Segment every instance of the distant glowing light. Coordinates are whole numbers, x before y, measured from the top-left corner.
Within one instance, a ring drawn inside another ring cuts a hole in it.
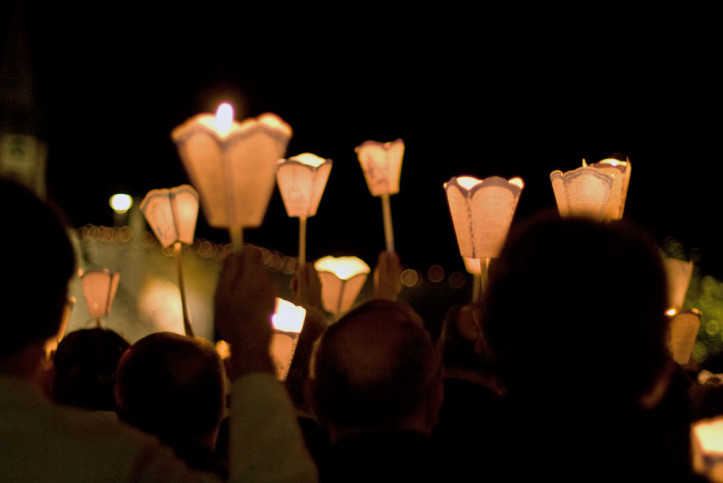
[[[403,286],[408,287],[414,287],[419,284],[420,280],[419,274],[416,270],[412,269],[404,269],[401,275],[401,282]]]
[[[466,276],[462,272],[456,271],[450,274],[448,282],[451,288],[457,290],[461,289],[465,286],[466,282]]]
[[[432,265],[427,272],[427,276],[430,282],[437,283],[441,282],[445,276],[445,272],[442,266],[438,265]]]
[[[122,193],[117,193],[110,197],[109,203],[111,207],[116,213],[120,214],[124,214],[131,208],[133,203],[133,199],[130,195]]]

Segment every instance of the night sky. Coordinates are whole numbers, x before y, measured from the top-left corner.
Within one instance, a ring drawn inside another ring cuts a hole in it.
[[[618,153],[631,159],[632,175],[625,215],[652,230],[661,243],[669,236],[681,241],[687,253],[695,252],[703,271],[723,278],[718,229],[721,198],[716,168],[720,163],[721,87],[719,43],[703,24],[703,12],[688,17],[680,12],[656,12],[670,18],[630,18],[628,12],[566,12],[543,11],[478,13],[452,7],[430,12],[350,3],[343,11],[279,6],[194,7],[183,10],[100,6],[85,10],[29,2],[28,25],[37,100],[43,112],[42,135],[48,144],[48,193],[62,205],[76,225],[113,223],[107,199],[114,190],[126,190],[141,199],[149,189],[175,186],[188,181],[169,134],[173,128],[200,112],[213,112],[220,101],[232,101],[240,118],[273,111],[294,129],[287,155],[310,152],[333,160],[334,166],[317,214],[308,224],[308,257],[354,254],[373,264],[384,245],[380,199],[370,197],[353,148],[367,140],[388,141],[403,138],[406,147],[399,194],[391,198],[396,247],[405,265],[422,270],[434,263],[462,267],[442,185],[454,175],[522,177],[526,182],[514,220],[556,206],[548,176],[556,168],[565,171]],[[293,256],[297,246],[297,220],[287,217],[277,189],[260,228],[245,230],[245,239]],[[208,228],[200,218],[197,236],[226,242],[226,232]]]

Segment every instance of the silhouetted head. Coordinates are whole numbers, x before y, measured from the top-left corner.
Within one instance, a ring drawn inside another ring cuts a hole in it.
[[[3,333],[0,339],[0,358],[11,355],[30,344],[44,341],[57,334],[67,300],[68,283],[75,270],[75,254],[66,230],[66,226],[59,211],[39,198],[30,190],[14,181],[0,178],[0,223],[3,232],[0,238],[0,251],[3,255],[2,272],[4,279],[3,289],[0,293],[0,304],[3,315]]]
[[[439,364],[430,336],[424,328],[421,319],[406,304],[382,300],[372,300],[357,307],[347,313],[327,329],[317,343],[312,360],[311,373],[314,409],[321,422],[333,428],[344,428],[357,430],[398,429],[421,415],[425,418],[438,409],[434,400],[439,383]]]
[[[222,362],[213,345],[207,340],[168,332],[152,333],[136,341],[122,357],[117,370],[116,395],[117,411],[120,419],[148,433],[155,435],[172,447],[214,437],[224,414],[225,402],[225,375]]]
[[[116,368],[121,357],[131,344],[113,330],[98,328],[77,330],[69,333],[61,340],[53,357],[52,375],[50,383],[51,397],[55,402],[93,410],[104,410],[113,411],[115,407],[114,389]]]
[[[627,221],[601,223],[590,220],[543,216],[521,224],[511,232],[499,257],[491,264],[482,321],[485,340],[493,356],[494,365],[499,381],[510,393],[579,399],[586,396],[588,401],[637,400],[654,384],[666,362],[666,287],[665,274],[657,246],[648,233]]]

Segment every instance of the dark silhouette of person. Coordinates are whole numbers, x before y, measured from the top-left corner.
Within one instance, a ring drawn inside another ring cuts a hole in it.
[[[439,361],[430,337],[419,317],[405,303],[374,298],[349,311],[327,329],[318,341],[312,359],[309,389],[314,413],[329,434],[331,447],[319,467],[321,481],[395,481],[434,480],[436,460],[429,435],[435,423],[442,396]]]
[[[489,363],[486,358],[479,322],[482,309],[481,303],[473,303],[465,305],[456,305],[449,308],[443,321],[436,345],[441,356],[444,391],[444,399],[440,409],[438,422],[431,433],[438,456],[444,463],[445,477],[453,481],[463,480],[479,471],[479,452],[487,453],[497,445],[497,435],[504,429],[501,425],[504,405]]]
[[[3,310],[3,335],[0,339],[0,481],[221,481],[215,474],[192,470],[157,439],[95,412],[52,403],[45,392],[42,377],[46,362],[46,343],[59,332],[67,299],[68,284],[75,271],[75,254],[63,217],[58,210],[18,182],[0,178],[0,217],[3,227],[0,250],[4,255],[1,267],[7,282],[0,294]],[[246,248],[227,257],[223,264],[214,298],[214,321],[216,329],[232,347],[231,378],[232,395],[231,436],[230,481],[317,481],[317,471],[303,443],[290,401],[283,386],[276,380],[269,352],[271,315],[275,299],[273,278],[263,264],[260,253]]]
[[[115,411],[115,399],[114,395],[115,375],[118,362],[125,351],[130,347],[130,343],[114,330],[102,328],[91,328],[72,331],[63,337],[52,357],[52,363],[48,373],[51,399],[56,402],[90,410]]]
[[[482,333],[498,383],[502,387],[509,412],[496,454],[480,455],[480,462],[494,477],[503,475],[511,480],[549,477],[565,481],[608,481],[612,478],[687,481],[692,478],[688,455],[675,452],[664,443],[672,426],[655,411],[669,388],[674,365],[666,347],[667,320],[665,275],[656,242],[648,232],[630,221],[602,222],[541,214],[514,227],[499,256],[490,266],[489,281],[483,300]]]
[[[226,407],[226,383],[223,363],[213,344],[201,337],[190,337],[170,332],[158,332],[145,336],[137,341],[125,352],[118,365],[115,389],[116,411],[121,420],[148,433],[156,436],[173,449],[177,456],[187,462],[191,468],[215,472],[224,478],[228,476],[225,464],[215,453],[216,440]]]

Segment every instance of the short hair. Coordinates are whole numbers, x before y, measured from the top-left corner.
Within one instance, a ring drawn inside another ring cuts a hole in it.
[[[68,283],[75,270],[75,254],[63,215],[58,208],[41,199],[27,187],[11,179],[0,178],[0,222],[3,227],[3,234],[0,238],[0,251],[3,255],[2,274],[7,282],[0,294],[0,304],[3,308],[3,335],[0,339],[0,357],[8,356],[30,344],[47,340],[58,333],[68,294]]]
[[[510,392],[550,388],[573,391],[602,398],[638,398],[647,392],[660,374],[668,357],[665,342],[667,326],[665,315],[667,295],[665,277],[659,250],[651,234],[631,221],[599,222],[589,219],[561,218],[546,213],[525,221],[512,230],[498,258],[491,263],[482,319],[485,341],[491,351],[498,380]]]
[[[389,427],[415,413],[427,403],[439,374],[439,365],[430,335],[407,304],[385,300],[371,300],[360,305],[348,312],[328,328],[317,342],[311,364],[314,410],[321,422],[351,428]]]
[[[130,343],[113,330],[101,328],[77,329],[67,334],[60,342],[53,356],[52,377],[50,384],[51,396],[54,402],[92,410],[100,410],[115,411],[114,389],[116,368],[123,353],[130,347]]]
[[[208,435],[217,428],[224,415],[225,403],[225,374],[222,361],[213,344],[202,338],[185,336],[169,332],[157,332],[139,339],[128,349],[119,362],[116,378],[116,394],[117,412],[120,419],[148,433],[153,434],[171,446],[191,441]]]

